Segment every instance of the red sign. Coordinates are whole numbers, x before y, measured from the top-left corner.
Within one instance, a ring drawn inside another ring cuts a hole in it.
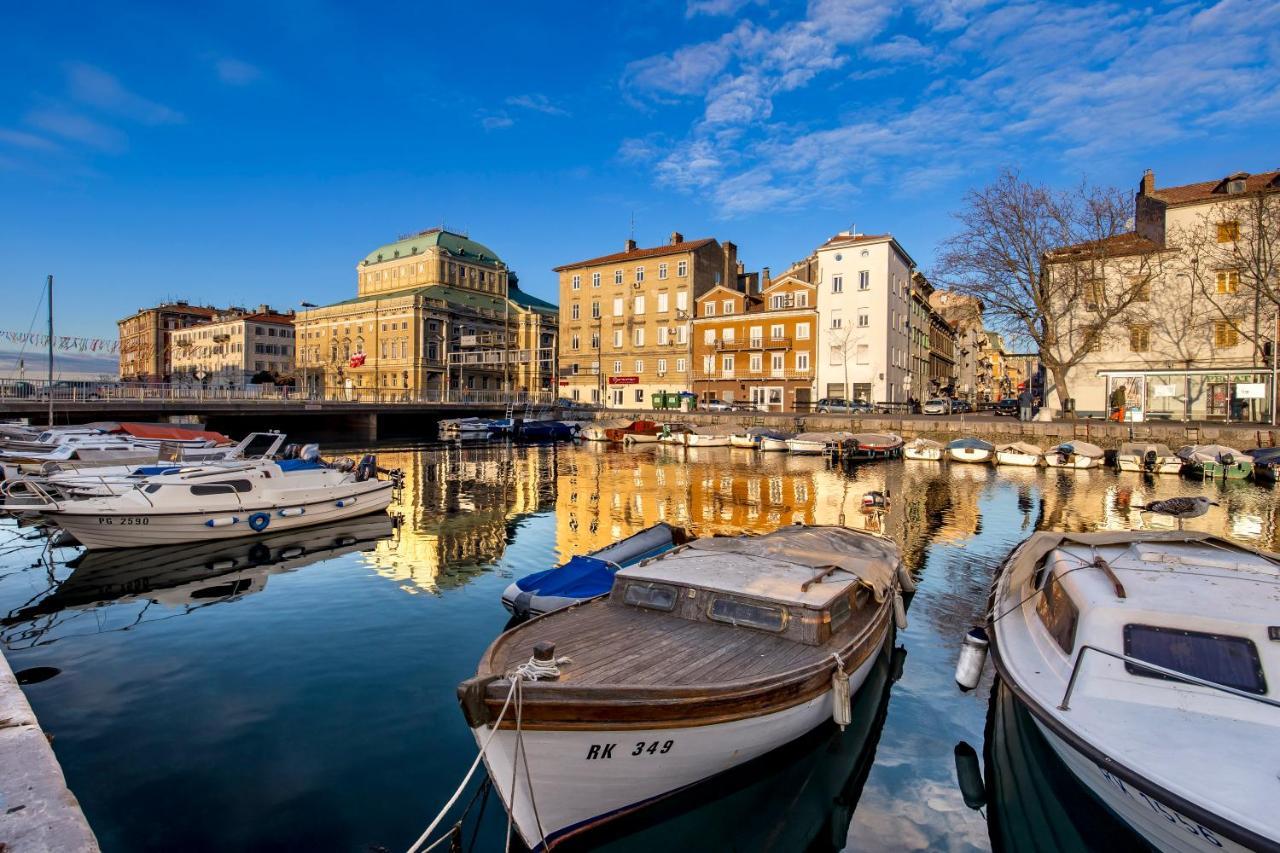
[[[634,385],[639,383],[639,376],[613,376],[608,378],[608,384],[613,385]]]
[[[562,386],[567,386],[570,384],[569,380],[564,379],[560,379],[562,380],[559,380],[559,385]]]
[[[358,368],[364,365],[366,357],[366,353],[358,352],[350,357],[349,366],[351,368]]]

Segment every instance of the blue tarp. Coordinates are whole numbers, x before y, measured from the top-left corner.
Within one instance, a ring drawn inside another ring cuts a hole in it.
[[[560,567],[533,573],[517,581],[516,585],[522,592],[533,592],[539,595],[578,598],[587,598],[609,592],[613,585],[614,573],[609,563],[592,557],[584,556],[575,556],[566,564]]]
[[[144,466],[134,469],[134,473],[140,475],[148,476],[174,473],[179,471],[181,467],[162,465],[156,465],[152,466]]]
[[[287,459],[278,461],[278,466],[285,472],[289,472],[307,470],[316,470],[325,468],[326,466],[320,462],[300,459]]]

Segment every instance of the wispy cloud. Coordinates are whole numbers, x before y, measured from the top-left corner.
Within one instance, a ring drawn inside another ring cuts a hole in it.
[[[0,128],[0,143],[24,149],[39,151],[54,151],[60,148],[57,143],[43,136],[19,130]]]
[[[485,130],[490,131],[504,129],[511,127],[515,122],[509,115],[504,112],[485,114],[480,115],[480,123]]]
[[[256,81],[262,76],[259,68],[245,61],[229,57],[222,57],[215,60],[214,69],[220,81],[228,85],[237,86],[246,86]]]
[[[548,97],[542,94],[527,94],[509,97],[504,102],[509,106],[528,110],[554,116],[569,116],[569,111],[551,101]]]
[[[144,97],[125,88],[117,77],[97,67],[82,62],[72,62],[65,65],[69,94],[74,100],[106,112],[147,125],[155,125],[179,123],[183,121],[181,113],[157,102]]]
[[[764,5],[764,0],[688,0],[686,7],[686,17],[691,18],[701,15],[712,16],[730,16],[736,14],[749,5]]]
[[[48,106],[29,111],[24,118],[25,123],[69,141],[80,143],[107,153],[119,153],[127,149],[127,136],[117,129],[98,122],[79,113],[71,111],[59,106]]]

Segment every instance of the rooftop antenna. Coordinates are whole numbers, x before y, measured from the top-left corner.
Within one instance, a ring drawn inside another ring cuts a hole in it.
[[[635,237],[635,220],[634,209],[630,216],[630,231],[629,238],[634,241]]]

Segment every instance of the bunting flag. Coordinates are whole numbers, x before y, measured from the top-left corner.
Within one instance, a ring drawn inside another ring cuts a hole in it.
[[[56,349],[67,351],[115,353],[119,348],[119,340],[111,340],[66,336],[55,336],[53,342]],[[43,348],[49,346],[49,335],[0,330],[0,341],[7,341],[13,343]]]

